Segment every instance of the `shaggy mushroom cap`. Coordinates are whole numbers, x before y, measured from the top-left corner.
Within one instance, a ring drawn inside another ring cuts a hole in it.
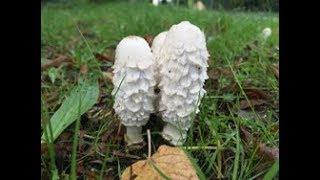
[[[206,46],[205,37],[203,32],[199,28],[187,21],[184,21],[171,27],[166,36],[163,46],[160,51],[161,58],[157,59],[159,66],[161,79],[159,85],[161,92],[161,97],[159,105],[159,110],[162,114],[163,120],[171,125],[164,128],[163,137],[168,140],[169,136],[173,136],[170,142],[175,145],[180,145],[186,140],[186,131],[190,128],[192,119],[191,114],[199,112],[199,107],[200,101],[206,91],[203,88],[205,80],[208,79],[207,72],[208,63],[207,62],[209,55]],[[176,128],[178,132],[172,132],[172,126]],[[179,138],[176,134],[180,134]]]
[[[151,49],[153,54],[154,55],[157,66],[156,71],[157,71],[156,74],[157,74],[156,77],[157,84],[159,83],[160,79],[159,73],[160,69],[159,59],[161,59],[162,54],[160,52],[161,48],[162,49],[167,33],[167,31],[166,31],[159,33],[154,39],[152,43]]]
[[[116,49],[115,62],[113,67],[114,71],[113,81],[114,87],[112,94],[115,95],[114,109],[116,113],[120,118],[122,122],[127,128],[127,135],[133,137],[129,137],[129,142],[134,143],[142,140],[141,131],[141,127],[147,123],[149,116],[154,110],[154,87],[156,83],[155,78],[155,62],[154,57],[148,44],[143,38],[135,36],[129,36],[120,41]]]
[[[166,37],[167,33],[167,31],[165,31],[160,33],[153,39],[153,40],[151,49],[153,54],[155,55],[155,58],[159,53],[160,49],[161,49]]]

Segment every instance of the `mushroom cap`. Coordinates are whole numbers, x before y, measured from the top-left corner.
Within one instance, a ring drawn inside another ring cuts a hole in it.
[[[167,35],[167,43],[174,44],[176,44],[176,47],[180,48],[183,44],[188,45],[192,45],[196,47],[202,47],[206,45],[205,40],[204,33],[196,26],[192,24],[188,21],[183,21],[178,24],[174,25],[169,29],[169,33]]]
[[[116,61],[114,65],[116,70],[119,67],[130,67],[134,68],[137,67],[140,69],[146,69],[150,66],[152,65],[153,61],[149,61],[151,60],[153,56],[151,52],[150,48],[147,42],[143,38],[136,36],[129,36],[121,40],[116,49],[116,58],[115,56]]]
[[[192,24],[188,21],[183,21],[178,24],[172,26],[167,33],[163,46],[161,54],[163,57],[158,60],[161,67],[164,62],[165,64],[168,59],[174,59],[180,56],[185,52],[189,55],[189,60],[193,62],[196,65],[201,66],[208,67],[207,60],[209,56],[206,46],[206,41],[204,33],[196,26]],[[185,62],[182,58],[180,63],[185,64]],[[196,53],[198,53],[202,58],[199,59]],[[194,53],[194,56],[191,54]]]
[[[113,93],[115,96],[114,108],[116,113],[120,118],[122,122],[125,126],[135,126],[139,127],[146,124],[149,118],[149,114],[154,111],[153,103],[154,101],[154,87],[156,83],[155,78],[155,63],[153,55],[147,42],[143,38],[135,36],[129,36],[120,41],[116,49],[115,61],[113,66],[114,70],[113,82],[114,86]]]
[[[155,56],[158,54],[161,48],[162,47],[166,37],[168,31],[164,31],[164,32],[159,33],[154,39],[152,43],[152,45],[151,49]]]
[[[271,34],[272,32],[271,28],[267,27],[268,28],[263,29],[262,33],[264,38],[268,38]]]

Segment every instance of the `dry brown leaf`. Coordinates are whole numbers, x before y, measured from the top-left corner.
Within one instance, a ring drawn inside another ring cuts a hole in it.
[[[87,74],[88,70],[88,66],[86,65],[81,65],[80,69],[80,73],[83,74]]]
[[[264,144],[263,143],[259,144],[259,150],[260,154],[267,157],[268,159],[273,160],[279,159],[279,149],[277,147],[271,148],[272,147],[268,147]]]
[[[58,67],[63,63],[72,63],[73,61],[73,59],[71,57],[63,55],[59,55],[58,57],[52,60],[50,60],[47,62],[41,65],[41,70],[43,70],[47,69],[51,67]]]
[[[240,103],[240,109],[246,109],[250,107],[250,106],[251,103],[252,107],[257,106],[259,106],[267,103],[268,102],[262,99],[252,99],[251,101],[250,99],[250,104],[249,103],[247,100],[241,100]]]
[[[272,97],[271,96],[261,89],[254,87],[247,87],[245,88],[244,89],[244,90],[246,94],[246,96],[250,99],[263,99],[267,101],[268,100]]]
[[[228,68],[215,68],[213,69],[209,69],[208,74],[209,78],[213,80],[217,80],[221,77],[219,76],[223,76],[227,77],[225,76],[231,77],[232,75],[232,71]]]
[[[96,172],[94,171],[89,170],[86,175],[86,179],[90,180],[94,180],[98,179],[98,176]]]
[[[95,58],[101,61],[108,61],[113,62],[113,58],[111,56],[103,54],[95,53],[94,56],[95,54]]]
[[[261,89],[260,89],[253,87],[246,87],[248,88],[244,88],[245,93],[248,98],[250,102],[250,103],[246,100],[244,100],[240,101],[240,109],[246,109],[250,107],[250,104],[253,106],[258,106],[266,104],[270,102],[271,100],[271,96]]]
[[[248,129],[242,126],[240,126],[240,135],[242,139],[246,142],[251,142],[253,137],[252,138],[252,134],[247,130]]]
[[[124,180],[138,179],[141,180],[151,180],[149,179],[157,180],[164,179],[162,175],[156,170],[156,168],[160,170],[166,176],[172,179],[185,179],[194,180],[199,179],[191,163],[186,155],[182,150],[177,147],[172,147],[163,145],[159,147],[157,152],[148,160],[142,160],[135,163],[127,168],[123,173],[121,179]]]
[[[209,78],[213,80],[218,80],[220,76],[220,72],[215,69],[210,69],[208,73]]]

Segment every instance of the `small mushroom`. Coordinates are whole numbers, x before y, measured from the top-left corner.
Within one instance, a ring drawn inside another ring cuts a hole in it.
[[[142,126],[148,122],[150,114],[154,111],[154,98],[155,100],[154,88],[156,84],[155,77],[155,62],[154,57],[148,44],[143,38],[135,36],[128,36],[120,41],[116,49],[115,60],[113,68],[113,74],[114,72],[113,80],[114,88],[112,93],[115,97],[114,108],[115,112],[121,120],[122,124],[126,126],[126,140],[128,145],[130,145],[143,142],[142,131]]]
[[[267,27],[268,28],[263,29],[262,34],[264,39],[267,39],[272,33],[272,32],[271,28]]]
[[[156,59],[158,64],[160,81],[159,84],[160,94],[159,111],[161,112],[162,118],[166,123],[162,133],[163,138],[167,140],[174,145],[182,145],[185,141],[187,136],[187,132],[191,125],[192,121],[192,113],[199,113],[199,107],[200,101],[206,91],[203,89],[205,80],[208,79],[207,72],[209,54],[207,50],[204,33],[196,26],[187,21],[184,21],[176,25],[173,25],[166,34],[166,37]]]

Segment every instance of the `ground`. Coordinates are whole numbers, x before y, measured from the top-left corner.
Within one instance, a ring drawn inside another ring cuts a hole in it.
[[[84,73],[100,78],[100,100],[86,113],[82,115],[79,132],[75,133],[75,122],[65,130],[54,143],[55,162],[59,177],[68,177],[72,168],[72,143],[74,134],[80,135],[76,159],[76,172],[79,179],[117,179],[127,166],[147,156],[147,146],[139,150],[129,150],[125,145],[123,136],[124,129],[112,108],[113,100],[111,94],[113,88],[112,82],[103,77],[110,74],[114,56],[114,50],[118,42],[123,38],[129,35],[137,35],[150,40],[159,33],[170,28],[174,24],[187,20],[196,25],[206,34],[207,46],[210,55],[208,75],[210,77],[205,86],[207,93],[201,103],[200,112],[195,118],[193,125],[189,132],[185,147],[192,146],[193,148],[186,151],[191,157],[199,176],[208,179],[224,178],[243,179],[251,179],[262,178],[278,160],[279,132],[278,92],[279,30],[278,14],[273,13],[251,12],[199,11],[192,9],[167,5],[155,7],[149,4],[117,2],[92,4],[84,3],[72,4],[47,4],[42,7],[41,23],[41,55],[42,69],[41,80],[42,115],[42,122],[47,121],[57,110]],[[161,118],[155,113],[146,127],[152,131],[152,152],[165,143],[159,134],[161,130]],[[41,164],[42,168],[42,178],[47,180],[51,178],[50,147],[42,144]],[[267,27],[272,28],[272,35],[266,39],[262,37],[262,30]]]

